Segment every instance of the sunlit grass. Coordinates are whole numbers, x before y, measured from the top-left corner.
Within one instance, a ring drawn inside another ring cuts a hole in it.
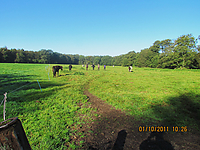
[[[6,119],[14,117],[17,117],[21,120],[32,149],[65,149],[67,148],[65,144],[68,143],[68,148],[72,149],[77,148],[77,144],[70,143],[70,136],[76,131],[71,129],[71,126],[76,124],[79,125],[84,124],[83,120],[79,118],[78,114],[83,114],[90,117],[90,112],[91,108],[80,108],[77,104],[85,104],[87,101],[87,97],[83,93],[84,85],[95,77],[95,75],[88,75],[86,78],[85,75],[82,71],[86,71],[80,66],[73,66],[72,72],[68,70],[68,65],[61,65],[64,67],[63,71],[60,71],[60,77],[53,78],[52,71],[52,65],[42,64],[0,64],[0,68],[3,72],[0,74],[1,82],[0,93],[2,94],[1,99],[3,99],[3,95],[6,91],[8,95],[6,106]],[[3,121],[2,113],[0,113],[0,121]],[[37,80],[41,86],[40,90]],[[3,106],[1,106],[0,110],[3,110]],[[80,146],[82,145],[83,141],[81,141]],[[85,135],[79,135],[83,137]]]
[[[176,125],[181,126],[188,125],[192,128],[198,126],[199,120],[195,119],[199,117],[200,109],[200,100],[199,102],[200,94],[200,71],[196,70],[179,70],[161,69],[139,68],[134,68],[132,72],[128,72],[128,68],[116,67],[108,67],[109,72],[108,70],[104,75],[97,80],[90,83],[90,92],[114,106],[118,109],[124,110],[127,114],[135,116],[135,118],[139,119],[143,118],[142,120],[147,123],[151,121],[151,122],[164,123],[167,125],[175,126]],[[197,106],[194,113],[187,109],[194,108],[192,107]],[[196,114],[197,112],[197,117],[192,114]]]
[[[167,126],[188,126],[188,128],[194,128],[199,129],[200,99],[200,70],[176,70],[162,69],[140,68],[134,68],[132,72],[128,72],[128,68],[122,67],[114,67],[108,66],[104,71],[102,65],[99,72],[97,69],[93,71],[90,67],[88,71],[79,65],[74,65],[70,72],[67,65],[61,65],[65,68],[60,73],[60,77],[53,78],[52,71],[52,65],[44,64],[0,64],[1,73],[0,76],[1,81],[0,85],[1,101],[4,97],[3,94],[8,91],[8,96],[6,106],[6,119],[17,116],[21,120],[29,141],[31,145],[32,149],[65,149],[69,148],[73,149],[77,148],[77,144],[70,142],[70,137],[78,131],[72,130],[72,126],[81,126],[85,124],[84,120],[79,117],[81,113],[87,118],[92,118],[89,116],[96,116],[96,114],[91,114],[91,108],[84,107],[80,107],[79,104],[86,105],[88,99],[83,93],[86,86],[90,92],[118,109],[124,110],[127,114],[132,115],[137,119],[146,123],[153,122],[158,125],[163,123]],[[84,134],[76,133],[77,136],[84,137]],[[3,113],[0,114],[0,121],[3,120]],[[81,146],[85,141],[82,141],[78,144]],[[39,81],[42,91],[40,89],[37,81]],[[3,110],[3,106],[0,106],[0,112]]]

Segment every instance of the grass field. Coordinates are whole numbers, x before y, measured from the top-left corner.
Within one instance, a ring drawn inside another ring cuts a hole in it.
[[[1,73],[0,77],[1,83],[0,90],[1,96],[1,100],[3,99],[3,95],[6,91],[8,94],[6,109],[6,119],[18,116],[20,120],[21,120],[32,149],[63,149],[65,142],[72,149],[77,148],[74,146],[78,144],[81,146],[82,141],[79,143],[67,143],[70,141],[70,136],[76,134],[69,127],[75,126],[79,126],[84,123],[77,116],[80,114],[87,114],[88,118],[90,115],[90,108],[84,108],[80,109],[79,105],[81,104],[84,105],[87,101],[87,97],[83,93],[83,87],[90,78],[91,81],[94,76],[88,76],[87,80],[84,75],[73,75],[76,74],[80,74],[80,66],[74,66],[72,72],[68,72],[68,65],[63,65],[65,69],[59,73],[63,76],[56,78],[52,78],[52,68],[45,64],[0,64]],[[2,122],[3,119],[3,113],[0,113],[0,118]],[[37,80],[38,80],[42,89],[42,93],[39,87]],[[1,112],[3,112],[3,106],[0,107]]]
[[[57,78],[53,78],[51,69],[53,65],[41,64],[6,64],[2,63],[0,66],[1,71],[0,78],[1,82],[0,85],[1,100],[3,100],[3,95],[6,91],[8,94],[6,109],[6,119],[18,116],[22,123],[29,141],[31,145],[32,149],[65,149],[67,144],[71,149],[75,149],[77,145],[81,146],[84,141],[80,141],[80,143],[70,143],[70,136],[77,134],[84,137],[84,133],[75,133],[71,126],[81,126],[85,121],[79,117],[81,113],[90,118],[91,114],[91,109],[86,107],[80,107],[80,104],[84,106],[88,103],[87,98],[83,93],[84,87],[89,85],[90,92],[118,109],[122,109],[128,114],[135,116],[137,119],[142,120],[147,124],[154,121],[155,125],[162,124],[166,126],[188,126],[189,130],[200,129],[200,70],[176,70],[162,69],[140,68],[134,68],[132,72],[128,72],[128,68],[120,67],[114,67],[108,66],[104,71],[102,66],[100,71],[94,70],[94,72],[90,66],[89,71],[79,65],[73,65],[72,71],[68,71],[68,65],[64,65],[64,70],[60,72],[61,76]],[[0,112],[0,121],[3,121],[3,116]],[[37,80],[41,84],[42,91],[40,90]],[[4,106],[0,106],[0,111],[2,112]]]
[[[132,72],[128,72],[126,68],[112,68],[111,66],[105,75],[94,81],[90,83],[90,92],[105,101],[119,109],[125,110],[128,114],[133,115],[138,119],[142,118],[142,120],[147,124],[152,121],[158,124],[164,124],[167,126],[184,126],[188,125],[189,129],[193,128],[200,129],[200,124],[199,120],[200,116],[200,70],[176,70],[162,69],[140,68],[136,68]]]

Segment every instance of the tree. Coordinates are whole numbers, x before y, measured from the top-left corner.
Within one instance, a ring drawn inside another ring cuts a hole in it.
[[[161,54],[158,62],[158,66],[156,67],[163,68],[167,68],[171,69],[178,68],[180,65],[180,59],[177,53],[175,53],[170,49],[169,48],[167,55],[163,54],[163,53]],[[165,52],[166,54],[166,51]]]
[[[66,59],[66,63],[69,64],[72,62],[71,59],[72,58],[68,55],[65,55]]]
[[[160,43],[162,53],[165,52],[166,48],[167,48],[173,45],[173,43],[171,39],[165,39],[167,40],[162,40]]]
[[[85,64],[85,56],[81,55],[79,55],[79,63],[80,65]]]
[[[24,50],[25,49],[20,49],[22,50],[17,50],[15,62],[24,63],[28,62],[27,61],[26,58],[26,54]]]
[[[152,52],[159,53],[160,49],[160,41],[158,40],[156,41],[152,44],[154,45],[149,48]]]
[[[174,52],[179,54],[179,56],[182,60],[181,65],[182,63],[182,68],[184,68],[186,64],[185,62],[186,60],[186,56],[190,55],[191,53],[189,52],[196,52],[196,41],[194,37],[190,34],[181,36],[176,40],[175,39],[174,48]]]
[[[123,61],[122,66],[127,67],[125,66],[130,66],[129,62],[127,58],[124,58]]]
[[[79,60],[78,61],[79,58],[75,55],[69,55],[71,59],[71,64],[78,64]]]
[[[85,58],[86,64],[93,64],[94,57],[92,56],[86,56]]]
[[[42,63],[47,64],[45,63],[50,63],[50,57],[52,53],[52,51],[51,50],[41,49],[39,52],[40,58],[39,62]]]
[[[200,53],[197,53],[195,57],[195,59],[197,62],[197,67],[200,68]]]
[[[51,55],[50,60],[50,61],[52,64],[56,64],[59,63],[59,59],[60,57],[59,56],[60,54],[56,52],[55,52]]]
[[[150,49],[147,48],[143,50],[142,49],[137,59],[137,65],[140,67],[156,67],[158,63],[157,57],[158,53],[153,51]],[[157,58],[154,58],[155,57]]]
[[[36,55],[36,52],[30,51],[25,51],[26,57],[27,64],[28,63],[34,63],[38,61],[35,61],[36,57],[35,59]]]
[[[111,65],[112,59],[112,57],[107,55],[106,56],[102,56],[101,61],[101,65],[107,65],[111,66],[112,64]]]
[[[9,51],[8,51],[7,47],[3,47],[5,48],[1,48],[2,60],[2,62],[7,62],[8,60],[9,55]]]
[[[67,61],[66,57],[62,54],[60,54],[59,57],[59,61],[58,62],[59,64],[63,64],[67,63]]]
[[[25,51],[22,49],[17,49],[19,50],[13,49],[10,50],[6,47],[0,48],[0,62],[4,62],[7,63],[12,62],[45,63],[57,63],[80,64],[94,64],[92,63],[103,65],[128,66],[132,64],[136,66],[143,67],[152,67],[169,68],[173,69],[174,68],[200,68],[200,45],[196,45],[198,40],[200,40],[200,35],[196,39],[190,34],[187,35],[183,35],[177,38],[173,43],[171,39],[166,39],[161,41],[157,40],[153,43],[153,45],[148,48],[144,49],[139,52],[131,51],[126,54],[113,57],[109,56],[86,56],[75,54],[77,55],[63,54],[59,53],[49,50],[43,49],[37,52],[29,51]]]
[[[112,60],[113,65],[118,66],[122,66],[123,56],[124,55],[119,55],[121,56],[117,56],[113,57],[113,62]]]
[[[0,50],[0,62],[1,64],[4,60],[3,59],[3,55],[1,51],[1,48]]]
[[[100,64],[101,60],[101,57],[99,56],[95,56],[94,60],[94,64]]]
[[[136,58],[137,53],[136,55],[135,51],[132,51],[128,52],[128,53],[124,55],[124,59],[127,59],[128,61],[126,65],[125,61],[126,62],[125,60],[123,67],[124,65],[129,66],[135,64],[136,64],[136,60],[137,56]]]

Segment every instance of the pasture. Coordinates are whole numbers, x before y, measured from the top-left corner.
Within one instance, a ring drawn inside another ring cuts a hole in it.
[[[6,91],[8,94],[6,109],[6,119],[18,116],[22,123],[29,141],[32,149],[74,149],[83,145],[85,141],[79,141],[79,143],[73,143],[70,139],[71,136],[80,136],[84,137],[85,133],[77,133],[76,130],[71,130],[75,127],[81,127],[87,119],[88,123],[94,115],[90,107],[83,107],[88,105],[88,100],[84,93],[85,87],[88,87],[89,92],[115,107],[124,111],[129,115],[133,115],[136,119],[141,120],[147,125],[152,121],[155,125],[176,126],[188,126],[188,131],[195,131],[200,129],[200,70],[176,70],[162,69],[140,68],[133,68],[133,72],[128,72],[128,68],[122,67],[116,67],[108,66],[104,71],[102,65],[99,72],[96,65],[94,72],[90,66],[88,72],[80,65],[73,65],[72,71],[69,71],[68,65],[63,65],[63,71],[59,71],[60,77],[53,78],[52,69],[53,64],[27,64],[1,63],[0,66],[1,71],[0,76],[1,81],[0,86],[1,100],[3,100],[3,95]],[[3,121],[3,116],[0,112],[0,121]],[[4,106],[0,106],[0,111],[2,112]],[[40,89],[37,80],[42,87]],[[78,117],[84,115],[84,117]]]
[[[200,128],[200,70],[178,70],[162,69],[140,68],[134,68],[132,73],[127,71],[127,68],[110,68],[108,73],[94,81],[90,83],[90,87],[89,91],[93,94],[110,104],[114,106],[118,109],[124,110],[127,114],[135,116],[135,118],[139,119],[148,125],[148,122],[154,122],[156,125],[163,124],[167,126],[188,126],[189,129],[194,128],[199,130]]]
[[[65,69],[59,73],[63,76],[57,78],[53,78],[52,70],[52,66],[40,64],[0,64],[1,71],[0,80],[1,80],[0,93],[2,93],[0,98],[3,99],[3,93],[8,92],[7,98],[6,111],[6,119],[13,117],[18,116],[22,123],[29,141],[32,149],[62,149],[67,147],[67,146],[73,149],[75,148],[77,144],[81,145],[83,141],[79,143],[70,143],[70,137],[76,134],[70,128],[73,126],[81,126],[84,122],[81,121],[78,116],[81,114],[86,114],[88,118],[90,115],[90,108],[81,108],[80,110],[80,105],[84,106],[87,101],[87,97],[83,93],[83,86],[87,81],[83,75],[73,75],[76,71],[76,67],[74,67],[74,72],[68,72],[68,65],[63,65]],[[0,118],[2,122],[3,119],[3,113],[0,113]],[[42,93],[37,82],[38,79],[42,89]],[[3,112],[3,106],[0,107],[1,112]],[[49,81],[48,73],[49,73],[50,79]],[[79,136],[85,136],[80,134]],[[91,78],[92,81],[92,75]]]

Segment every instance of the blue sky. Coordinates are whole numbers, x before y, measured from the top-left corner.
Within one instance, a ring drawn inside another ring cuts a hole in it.
[[[191,34],[197,38],[200,33],[200,21],[199,17],[200,13],[200,0],[134,0],[31,0],[0,0],[0,47],[14,48],[18,49],[22,48],[26,50],[37,51],[43,49],[50,49],[56,52],[66,54],[95,55],[106,55],[115,56],[128,53],[130,51],[140,52],[142,49],[150,47],[156,40],[175,39],[182,35]]]

